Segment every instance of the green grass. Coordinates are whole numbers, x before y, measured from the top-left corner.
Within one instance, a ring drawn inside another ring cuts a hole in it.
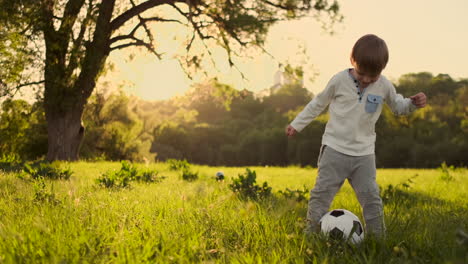
[[[193,182],[183,181],[180,171],[170,171],[167,163],[151,164],[148,168],[157,170],[166,179],[156,183],[131,182],[131,188],[103,188],[95,180],[108,170],[120,170],[120,163],[101,162],[97,163],[78,162],[69,164],[73,174],[69,180],[34,180],[18,178],[15,173],[0,172],[0,263],[468,263],[467,244],[456,243],[456,230],[468,231],[468,171],[464,169],[450,170],[450,181],[439,170],[413,169],[378,169],[378,182],[385,196],[385,210],[388,232],[386,241],[367,239],[358,246],[331,243],[320,236],[306,237],[303,232],[307,203],[288,199],[278,194],[279,190],[309,188],[313,186],[317,171],[313,168],[249,167],[257,172],[257,185],[265,181],[272,187],[273,197],[260,201],[240,200],[229,188],[232,179],[245,172],[244,167],[224,168],[192,165],[191,169],[199,174],[199,179]],[[362,212],[351,188],[347,182],[333,201],[332,208],[345,208],[360,216]],[[225,182],[218,182],[214,179],[216,171],[223,171],[226,177]]]

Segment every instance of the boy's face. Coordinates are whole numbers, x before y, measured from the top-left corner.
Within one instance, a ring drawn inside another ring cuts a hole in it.
[[[351,62],[354,67],[353,75],[359,82],[362,88],[365,88],[371,84],[375,82],[379,79],[380,75],[380,73],[376,74],[378,75],[368,73],[360,68],[358,64],[352,59],[351,58]]]

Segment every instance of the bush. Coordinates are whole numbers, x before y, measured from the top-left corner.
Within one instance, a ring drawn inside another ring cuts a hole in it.
[[[449,182],[450,181],[454,180],[453,174],[452,176],[451,173],[455,171],[455,169],[453,165],[449,166],[447,166],[446,162],[443,162],[439,168],[438,169],[441,173],[440,178],[441,180]]]
[[[397,204],[403,202],[407,199],[407,191],[411,188],[415,178],[419,176],[416,173],[415,175],[409,178],[404,182],[398,184],[394,186],[391,184],[387,186],[388,187],[384,189],[380,187],[380,198],[381,196],[383,202],[388,204],[392,203],[396,203]]]
[[[309,189],[304,185],[302,190],[298,189],[294,190],[287,188],[283,191],[280,190],[279,193],[280,194],[284,196],[285,198],[292,199],[296,200],[298,202],[307,201],[307,195],[309,191]]]
[[[260,186],[256,184],[256,172],[251,170],[247,168],[245,174],[239,174],[239,177],[237,179],[233,179],[233,183],[229,185],[230,189],[241,196],[243,198],[258,199],[262,199],[270,196],[272,188],[268,186],[267,182],[265,182]]]
[[[17,171],[21,170],[22,166],[22,162],[20,158],[17,154],[9,154],[7,155],[3,154],[0,158],[0,170],[9,171]]]
[[[177,171],[178,170],[189,170],[190,168],[190,163],[185,159],[183,160],[169,159],[166,161],[169,165],[169,170]]]
[[[140,170],[136,176],[135,175],[135,180],[138,182],[154,183],[162,181],[165,177],[164,176],[160,176],[158,177],[159,172],[155,170],[145,169],[147,170]]]
[[[126,161],[121,161],[121,169],[118,171],[108,171],[104,173],[101,177],[96,180],[102,186],[108,188],[112,188],[114,187],[119,188],[123,188],[128,187],[130,183],[136,176],[138,172],[136,168],[130,163]]]
[[[130,186],[130,182],[134,181],[141,182],[147,182],[149,183],[158,182],[165,178],[164,176],[158,177],[158,172],[154,170],[138,170],[132,163],[125,161],[121,161],[121,169],[118,171],[108,171],[101,176],[101,177],[97,179],[97,183],[102,186],[108,188],[125,188]]]
[[[69,166],[63,167],[63,162],[56,161],[51,163],[42,161],[33,163],[30,164],[26,163],[24,164],[22,176],[27,175],[34,179],[40,178],[41,177],[49,179],[58,180],[62,179],[67,180],[70,178],[73,173]]]
[[[34,195],[33,200],[36,202],[42,202],[51,203],[56,205],[60,203],[60,200],[57,199],[52,189],[50,191],[47,187],[44,178],[41,176],[34,180],[34,186],[33,184],[34,190]]]
[[[198,179],[198,172],[193,172],[188,169],[184,169],[182,173],[182,179],[188,181],[194,181]]]

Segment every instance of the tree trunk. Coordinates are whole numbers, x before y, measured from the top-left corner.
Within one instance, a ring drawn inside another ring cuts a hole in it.
[[[84,128],[82,124],[82,114],[87,101],[95,87],[99,74],[102,70],[110,50],[109,41],[112,31],[110,23],[116,0],[101,1],[92,41],[86,44],[86,53],[81,57],[74,57],[80,54],[72,54],[80,49],[68,49],[71,45],[70,41],[75,41],[70,33],[72,29],[85,0],[68,1],[65,7],[64,18],[58,30],[55,29],[54,1],[41,1],[43,21],[42,26],[46,47],[45,68],[44,75],[45,82],[44,103],[48,128],[48,147],[47,160],[65,160],[74,161],[79,158],[79,150],[84,134]],[[80,69],[78,76],[73,75]]]
[[[46,115],[48,124],[48,147],[47,160],[51,161],[56,160],[76,161],[79,157],[79,150],[84,134],[84,128],[81,119],[83,111],[81,107],[75,107],[66,112],[62,112],[46,111]]]

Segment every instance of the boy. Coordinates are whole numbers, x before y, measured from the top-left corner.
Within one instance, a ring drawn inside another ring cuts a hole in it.
[[[316,232],[320,230],[318,223],[321,217],[327,212],[334,197],[347,178],[355,192],[362,208],[367,232],[382,237],[385,233],[385,227],[383,217],[383,208],[376,179],[376,170],[374,149],[375,145],[375,124],[381,114],[383,101],[387,103],[395,114],[408,114],[418,108],[424,107],[426,103],[426,97],[424,93],[419,93],[409,98],[404,98],[396,92],[395,87],[385,77],[380,75],[388,61],[388,50],[385,42],[377,36],[370,34],[362,37],[355,43],[350,58],[353,67],[338,73],[330,80],[325,89],[311,101],[286,129],[286,134],[291,137],[302,130],[329,105],[330,117],[325,129],[322,139],[322,145],[318,159],[318,175],[315,186],[310,193],[307,216],[307,227],[306,232]]]

